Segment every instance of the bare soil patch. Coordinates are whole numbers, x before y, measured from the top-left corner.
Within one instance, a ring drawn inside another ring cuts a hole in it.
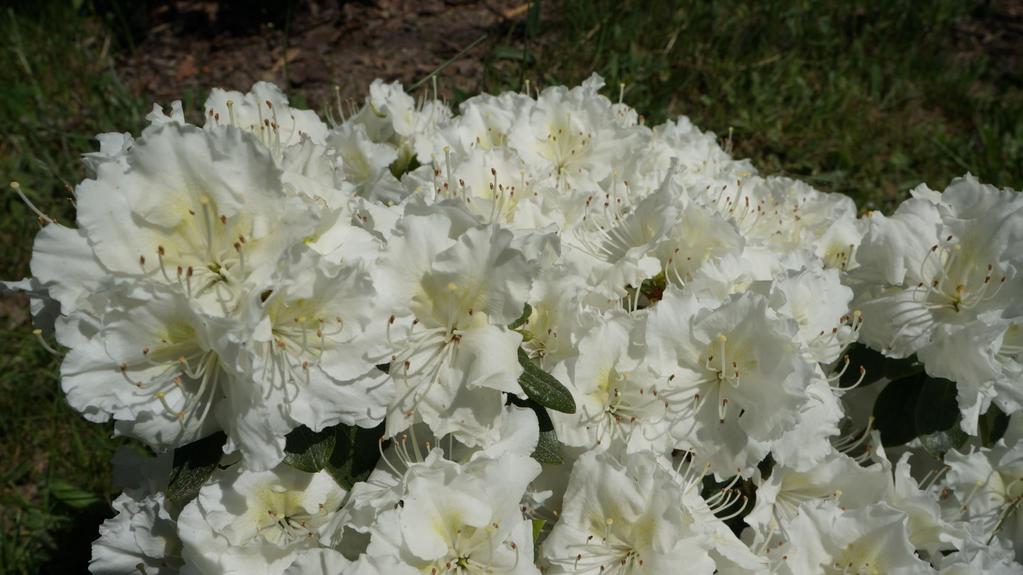
[[[304,99],[308,106],[319,107],[335,100],[335,86],[341,98],[361,98],[372,79],[400,80],[407,86],[420,79],[486,34],[487,40],[478,44],[439,74],[441,89],[449,95],[456,89],[467,94],[481,89],[484,73],[484,59],[495,41],[515,41],[512,33],[516,22],[523,22],[529,5],[521,0],[377,0],[370,2],[342,2],[312,1],[289,7],[287,2],[262,1],[253,3],[180,0],[147,8],[144,14],[134,16],[146,31],[139,44],[119,61],[119,73],[134,94],[162,103],[189,97],[201,102],[209,88],[215,86],[246,91],[256,80],[272,81]]]

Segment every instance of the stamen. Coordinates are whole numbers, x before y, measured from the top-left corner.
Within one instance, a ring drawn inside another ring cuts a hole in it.
[[[55,220],[45,214],[34,205],[22,191],[19,182],[15,181],[11,181],[9,185],[10,189],[14,191],[32,212],[36,214],[37,218],[45,224],[55,223]]]
[[[32,333],[37,339],[40,343],[43,348],[48,352],[54,355],[62,355],[57,350],[50,346],[43,336],[43,332],[42,329],[35,328],[37,329],[33,329]]]

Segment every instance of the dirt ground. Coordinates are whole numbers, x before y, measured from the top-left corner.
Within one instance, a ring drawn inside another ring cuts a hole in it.
[[[292,6],[280,0],[249,3],[181,0],[146,7],[143,13],[132,15],[137,25],[146,32],[120,62],[118,71],[134,94],[160,103],[188,97],[202,101],[208,88],[215,86],[246,91],[255,81],[269,80],[304,98],[307,105],[317,108],[335,99],[335,85],[342,99],[361,98],[372,79],[401,80],[407,87],[486,35],[486,40],[473,46],[440,74],[440,89],[449,95],[456,89],[468,94],[482,89],[484,58],[495,45],[519,45],[530,4],[519,0],[439,0],[311,1]]]

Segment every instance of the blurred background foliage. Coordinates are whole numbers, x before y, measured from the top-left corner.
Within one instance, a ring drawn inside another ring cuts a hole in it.
[[[1023,188],[1023,2],[952,0],[870,2],[838,0],[699,1],[565,0],[526,4],[436,0],[428,3],[440,18],[482,3],[499,17],[485,28],[486,38],[440,75],[443,91],[454,103],[477,92],[575,83],[596,72],[604,76],[612,99],[624,83],[624,101],[636,107],[650,125],[683,113],[702,129],[716,132],[738,157],[750,157],[764,174],[783,174],[804,179],[823,191],[849,193],[862,209],[890,210],[920,181],[941,190],[951,178],[970,172],[994,185]],[[66,224],[74,221],[69,189],[86,176],[78,157],[95,148],[94,135],[106,131],[138,131],[157,91],[178,95],[194,108],[218,73],[180,87],[175,81],[200,73],[189,60],[191,45],[173,35],[199,31],[209,43],[229,35],[239,50],[279,50],[283,66],[271,70],[296,101],[322,111],[335,103],[323,95],[347,73],[342,60],[319,79],[295,65],[291,47],[318,28],[297,29],[292,22],[339,17],[356,29],[365,13],[394,19],[415,4],[398,0],[371,2],[150,2],[139,0],[14,1],[0,13],[0,174],[18,182],[39,207]],[[119,444],[108,426],[87,423],[67,406],[59,390],[58,359],[44,350],[32,334],[25,297],[0,298],[0,513],[0,573],[84,573],[90,546],[115,494],[110,487],[110,457]],[[26,277],[37,221],[11,192],[0,198],[0,279]],[[144,77],[158,28],[176,77]],[[411,83],[424,75],[421,68],[403,69],[397,52],[376,75]],[[336,34],[328,40],[304,39],[328,52],[346,36]],[[283,45],[237,44],[236,38],[249,36]],[[405,15],[413,28],[419,13]]]

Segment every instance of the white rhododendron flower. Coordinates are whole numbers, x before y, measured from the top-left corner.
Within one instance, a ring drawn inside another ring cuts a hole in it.
[[[1018,375],[1016,323],[1023,312],[1019,305],[1023,277],[1018,274],[1023,244],[1023,200],[1018,193],[983,185],[970,175],[955,181],[940,195],[923,186],[889,218],[875,213],[857,256],[862,264],[855,272],[858,305],[868,317],[876,314],[891,321],[865,324],[864,342],[898,358],[917,353],[931,375],[957,381],[960,403],[966,432],[976,433],[976,420],[993,403],[1011,414],[1023,405],[1013,376]]]
[[[167,510],[164,495],[160,493],[143,496],[124,493],[111,504],[117,515],[103,523],[99,529],[99,539],[93,544],[93,557],[89,567],[90,572],[96,575],[121,574],[144,570],[146,574],[173,575],[178,574],[182,563],[180,555],[181,545],[177,533],[177,525]]]
[[[183,564],[181,556],[181,542],[177,533],[176,518],[179,510],[176,504],[168,500],[165,493],[172,462],[171,456],[147,457],[127,447],[122,447],[115,454],[112,462],[114,467],[113,480],[115,486],[126,489],[111,503],[116,514],[99,526],[99,537],[93,544],[89,571],[97,575],[112,575],[135,572],[155,573],[163,575],[177,575]]]
[[[180,512],[178,523],[183,544],[182,556],[191,568],[200,573],[282,573],[295,559],[300,550],[318,547],[321,539],[328,536],[331,516],[341,505],[346,492],[324,470],[314,474],[305,473],[284,465],[269,471],[252,472],[238,465],[214,474],[212,480],[200,489],[198,496]]]
[[[1023,557],[1020,551],[1023,541],[1023,515],[1018,511],[1023,493],[1023,442],[1017,440],[1010,444],[1002,440],[990,449],[984,448],[966,454],[953,450],[948,452],[945,459],[949,469],[945,475],[943,483],[948,507],[962,514],[969,524],[972,536],[979,542],[986,542],[996,538],[1003,541],[1016,550],[1015,554],[1017,561]]]
[[[617,458],[610,452],[589,452],[574,464],[561,516],[543,546],[542,556],[547,564],[546,573],[583,573],[664,574],[675,573],[681,568],[693,573],[714,573],[717,568],[734,565],[753,570],[762,567],[761,563],[727,528],[723,528],[705,501],[692,492],[694,479],[678,476],[652,453],[648,452]]]
[[[406,215],[391,241],[390,266],[384,281],[406,305],[399,323],[393,315],[386,321],[396,350],[389,364],[397,395],[387,416],[388,435],[397,434],[416,421],[425,421],[438,436],[452,433],[465,444],[483,443],[495,432],[506,393],[522,393],[516,380],[521,371],[516,354],[522,336],[506,327],[521,315],[529,290],[533,271],[522,252],[512,246],[513,234],[493,224],[459,229],[465,222],[454,221],[445,214],[422,216]]]
[[[150,132],[129,151],[126,167],[114,162],[101,165],[96,179],[84,181],[77,190],[78,222],[101,264],[113,273],[178,288],[209,314],[230,315],[245,287],[263,284],[273,272],[277,260],[286,249],[313,231],[314,215],[281,188],[280,174],[265,149],[248,134],[230,127],[207,132],[187,126],[169,124]]]
[[[671,425],[665,400],[658,397],[656,387],[664,381],[646,366],[641,358],[634,358],[629,355],[633,327],[629,317],[623,311],[606,319],[604,323],[585,335],[578,344],[579,354],[570,368],[571,374],[564,377],[575,399],[576,409],[575,414],[552,413],[551,417],[559,439],[567,445],[581,447],[610,444],[615,440],[623,441],[630,451],[651,451],[665,454],[673,444],[670,433]],[[552,373],[560,375],[561,369],[555,368]]]
[[[674,432],[683,446],[709,459],[719,476],[728,477],[738,471],[745,475],[770,449],[770,445],[795,424],[807,399],[806,389],[812,374],[812,366],[803,358],[795,344],[796,329],[792,322],[779,317],[769,308],[766,298],[752,294],[735,295],[717,309],[695,298],[685,296],[670,287],[664,299],[655,306],[648,320],[646,340],[660,342],[661,361],[657,367],[669,380],[659,394],[677,415]],[[705,453],[701,445],[713,448]]]
[[[519,507],[528,483],[541,471],[539,464],[525,456],[512,453],[493,459],[486,457],[478,458],[463,466],[442,458],[438,452],[432,452],[425,463],[410,467],[403,478],[398,505],[394,508],[381,512],[370,532],[371,537],[366,553],[371,557],[397,557],[400,563],[416,568],[420,572],[437,572],[539,574],[532,562],[532,528]]]
[[[131,288],[126,285],[110,287],[96,306],[102,322],[82,312],[72,315],[77,321],[69,322],[58,331],[58,341],[71,348],[61,365],[62,381],[69,403],[97,422],[114,418],[119,432],[138,438],[155,447],[164,448],[186,444],[223,427],[217,420],[218,409],[231,382],[232,358],[216,349],[214,320],[189,306],[187,297],[159,285]],[[235,417],[226,417],[222,425],[234,426]]]
[[[207,129],[222,125],[232,125],[255,134],[271,150],[281,150],[290,145],[299,143],[303,137],[322,144],[328,133],[327,127],[313,111],[293,109],[289,106],[287,97],[276,85],[266,82],[257,82],[247,94],[234,91],[228,91],[218,88],[213,89],[203,107],[205,112]]]
[[[934,569],[915,555],[906,527],[907,518],[905,514],[883,503],[878,503],[855,510],[843,510],[832,502],[819,502],[804,505],[800,513],[786,529],[792,538],[784,555],[776,558],[779,573],[805,574],[819,573],[836,574],[854,573],[921,574],[935,573]],[[773,551],[775,556],[780,550]]]
[[[59,380],[71,407],[137,445],[114,456],[117,496],[93,546],[92,572],[106,574],[268,573],[293,575],[616,574],[1023,573],[1023,415],[1023,274],[1023,196],[964,176],[939,193],[921,184],[892,214],[858,213],[852,200],[789,177],[762,174],[684,116],[651,127],[626,101],[623,84],[612,101],[596,74],[579,85],[471,96],[454,110],[436,94],[377,79],[362,103],[340,103],[325,116],[292,106],[282,89],[261,81],[246,91],[214,88],[200,110],[201,127],[180,102],[154,107],[141,134],[101,133],[97,150],[82,157],[88,177],[74,188],[74,224],[59,224],[11,186],[40,220],[27,279],[0,283],[2,291],[27,293],[38,339],[62,360]]]

